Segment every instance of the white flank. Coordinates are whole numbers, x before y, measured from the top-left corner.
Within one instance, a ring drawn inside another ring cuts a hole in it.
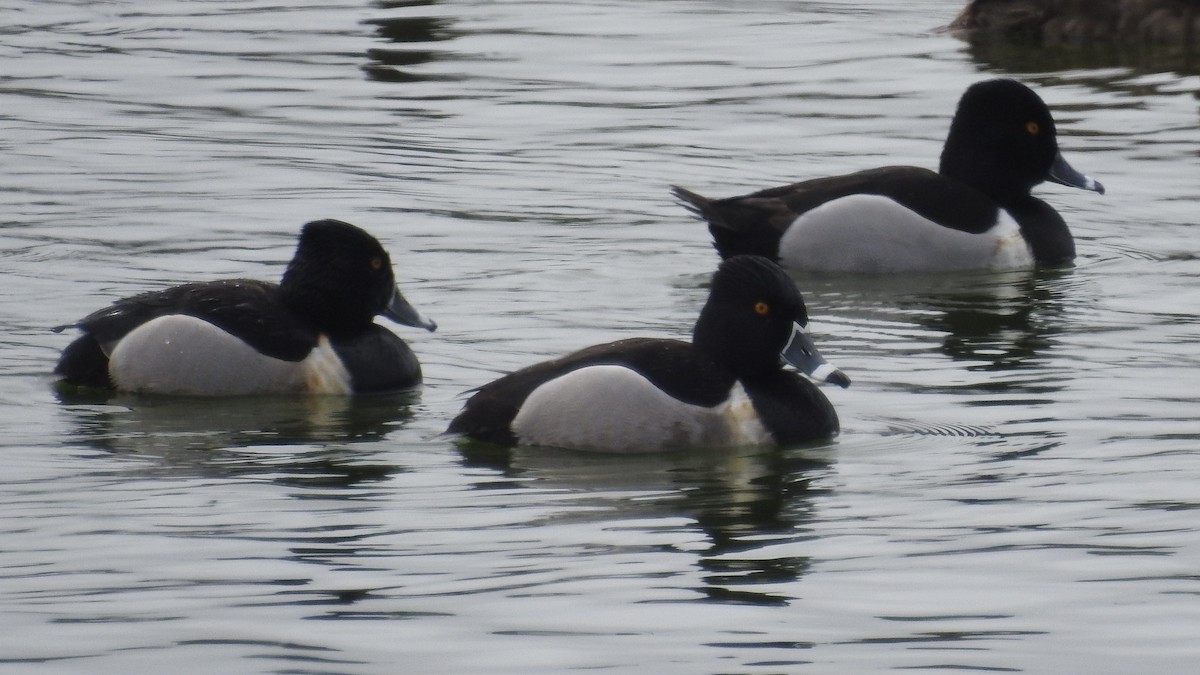
[[[306,389],[309,393],[324,394],[352,394],[351,377],[326,336],[322,334],[319,338],[318,344],[300,364],[304,374]]]
[[[326,339],[302,362],[291,362],[265,356],[238,338],[204,320],[184,315],[171,315],[154,319],[140,326],[121,339],[111,350],[109,370],[117,388],[125,391],[200,396],[278,393],[349,393],[349,376]]]
[[[972,234],[948,228],[927,219],[886,197],[875,195],[853,195],[826,203],[799,216],[784,233],[780,242],[780,260],[787,267],[799,270],[863,272],[868,273],[1003,269],[1027,268],[1033,265],[1032,255],[1016,223],[1007,212],[1001,210],[997,224],[984,234]]]
[[[703,447],[718,447],[770,443],[772,439],[740,385],[735,387],[727,401],[711,408],[683,403],[662,392],[643,376],[627,368],[614,365],[597,365],[573,371],[543,385],[529,395],[511,425],[522,444],[554,446],[617,453],[640,453]]]

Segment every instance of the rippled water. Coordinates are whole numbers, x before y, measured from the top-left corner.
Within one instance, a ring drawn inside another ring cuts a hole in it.
[[[0,111],[4,356],[0,369],[5,470],[0,478],[0,660],[6,672],[762,672],[879,672],[1186,673],[1200,663],[1200,356],[1196,293],[1200,78],[1192,54],[1161,50],[973,48],[935,30],[957,12],[959,2],[366,2],[2,0]],[[497,455],[439,437],[469,388],[545,356],[631,334],[687,336],[716,260],[705,230],[668,197],[672,182],[715,195],[895,162],[934,166],[953,106],[967,84],[1000,73],[1035,85],[1056,112],[1066,156],[1109,188],[1106,197],[1047,185],[1038,191],[1068,218],[1082,255],[1069,272],[881,280],[799,277],[823,351],[855,380],[849,391],[827,389],[844,423],[836,441],[796,449],[621,458],[526,450]],[[49,332],[118,297],[181,280],[280,275],[303,221],[338,216],[368,228],[390,247],[408,297],[441,324],[436,335],[400,329],[424,361],[427,385],[415,396],[303,401],[74,400],[56,395],[49,372],[69,336]]]

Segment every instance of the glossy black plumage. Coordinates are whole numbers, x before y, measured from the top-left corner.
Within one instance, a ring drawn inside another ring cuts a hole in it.
[[[179,316],[199,318],[269,359],[298,363],[307,358],[324,335],[340,357],[352,380],[349,387],[358,392],[405,388],[421,382],[420,367],[415,356],[400,338],[373,322],[378,313],[410,325],[420,325],[432,330],[435,326],[409,306],[396,287],[389,256],[376,239],[355,226],[340,221],[328,220],[311,222],[303,228],[297,250],[280,284],[248,279],[189,283],[124,298],[74,324],[85,333],[68,346],[54,371],[70,384],[119,389],[119,374],[110,373],[110,356],[127,336],[157,319]],[[172,390],[187,391],[187,383],[175,381],[171,362],[163,362],[163,383]],[[185,343],[178,348],[185,351],[191,348]]]
[[[1036,264],[1050,266],[1069,264],[1075,258],[1075,244],[1067,225],[1053,208],[1030,194],[1031,188],[1046,180],[1102,192],[1104,187],[1070,168],[1059,154],[1053,117],[1041,99],[1026,86],[1012,80],[1000,79],[976,83],[963,94],[944,146],[938,173],[911,166],[890,166],[780,186],[737,197],[712,200],[680,187],[672,188],[676,197],[707,222],[720,256],[755,254],[781,261],[780,239],[802,216],[832,201],[859,195],[877,195],[948,230],[982,235],[996,226],[1002,209],[1015,220]],[[888,223],[879,223],[879,238],[838,242],[811,242],[812,246],[887,247]]]
[[[691,343],[671,339],[635,338],[588,347],[560,358],[526,367],[478,388],[447,431],[502,445],[537,443],[514,429],[514,422],[533,393],[552,381],[597,365],[619,366],[643,376],[651,385],[679,403],[707,409],[726,403],[735,387],[742,386],[775,443],[794,443],[831,436],[838,431],[837,416],[831,404],[811,382],[792,371],[783,370],[780,356],[796,324],[806,325],[808,315],[793,282],[774,264],[761,257],[741,256],[725,261],[715,277],[710,296],[697,321]],[[597,416],[606,397],[622,395],[618,392],[596,392]],[[589,446],[585,438],[576,446],[602,451],[610,448]],[[842,374],[835,370],[838,383],[849,384]],[[561,420],[566,427],[579,421]],[[661,425],[672,425],[673,420],[663,419]]]
[[[519,441],[511,427],[512,421],[531,392],[548,381],[568,372],[590,365],[609,364],[629,367],[656,383],[666,392],[682,401],[696,405],[713,406],[724,400],[735,381],[734,374],[723,368],[714,368],[711,359],[699,352],[689,343],[676,340],[648,338],[633,338],[589,347],[553,360],[539,363],[514,372],[481,387],[467,402],[463,410],[450,424],[447,432],[465,434],[474,438],[503,445],[516,445]]]

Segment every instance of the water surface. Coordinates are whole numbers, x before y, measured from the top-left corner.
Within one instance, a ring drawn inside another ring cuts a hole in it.
[[[88,2],[5,0],[0,95],[4,336],[0,417],[6,470],[0,481],[0,660],[7,672],[293,672],[879,672],[1184,673],[1200,660],[1200,452],[1196,227],[1200,76],[1186,53],[976,48],[935,30],[958,11],[958,2],[367,2]],[[468,390],[519,366],[595,342],[637,335],[687,336],[716,263],[706,230],[668,197],[671,183],[716,196],[882,164],[935,165],[955,101],[969,83],[1002,74],[1034,86],[1054,109],[1067,158],[1110,188],[1105,197],[1051,185],[1037,189],[1072,225],[1081,257],[1071,271],[882,280],[799,276],[822,351],[855,380],[850,390],[825,389],[843,420],[838,439],[805,447],[624,458],[535,450],[498,453],[440,437]],[[440,323],[435,335],[396,327],[422,358],[427,386],[411,395],[345,400],[204,401],[60,396],[48,372],[71,335],[50,332],[121,296],[185,280],[280,276],[303,221],[339,217],[367,228],[388,245],[407,296]]]

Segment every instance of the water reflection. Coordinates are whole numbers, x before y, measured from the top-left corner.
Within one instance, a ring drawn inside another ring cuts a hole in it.
[[[278,472],[278,482],[301,485],[347,486],[363,481],[380,480],[395,471],[396,467],[363,465],[343,451],[346,444],[376,441],[404,426],[413,415],[411,407],[419,398],[418,391],[390,395],[347,397],[332,396],[227,398],[157,397],[124,395],[102,396],[62,390],[58,394],[63,414],[69,416],[75,430],[70,439],[107,452],[156,458],[158,467],[213,477]]]
[[[428,44],[451,39],[455,36],[450,28],[451,22],[445,18],[423,15],[414,16],[392,17],[365,20],[366,24],[375,26],[378,36],[384,40],[405,46],[393,48],[369,48],[366,53],[371,60],[363,69],[368,78],[383,82],[413,82],[430,79],[417,73],[413,67],[432,61],[440,54],[437,50],[421,47]],[[378,3],[384,8],[432,7],[437,3],[429,0],[387,1]]]
[[[1007,72],[1026,73],[1057,73],[1065,71],[1121,68],[1140,73],[1174,72],[1183,75],[1200,74],[1200,50],[1194,45],[1108,43],[1064,44],[1041,44],[1019,40],[1006,40],[997,38],[969,42],[966,51],[974,62]]]
[[[1196,73],[1200,63],[1197,59],[1200,44],[1193,28],[1197,21],[1197,4],[1190,0],[1159,0],[1155,2],[1128,2],[1121,0],[1091,3],[1042,1],[1038,3],[976,0],[969,3],[944,30],[968,42],[973,60],[1008,70],[1026,72],[1051,72],[1088,69],[1125,68],[1142,72],[1165,72]]]
[[[1028,275],[1022,274],[999,279],[978,279],[961,287],[957,292],[945,296],[919,295],[906,304],[912,308],[936,310],[931,313],[914,313],[927,330],[945,332],[941,351],[953,360],[969,362],[969,370],[999,371],[1014,370],[1043,364],[1045,353],[1054,345],[1054,337],[1064,331],[1062,285],[1055,282],[1069,271],[1046,271]]]
[[[589,493],[601,508],[599,517],[607,521],[683,517],[695,523],[709,544],[698,552],[698,565],[703,572],[703,586],[695,590],[710,601],[774,606],[787,604],[794,597],[774,591],[800,579],[812,566],[809,556],[794,554],[794,546],[781,546],[788,554],[769,553],[774,547],[803,540],[807,524],[815,519],[813,480],[831,470],[832,446],[827,443],[784,449],[748,447],[697,452],[618,456],[540,448],[500,449],[464,439],[460,444],[466,464],[490,466],[509,477],[514,485]],[[479,487],[495,490],[494,482]]]
[[[969,370],[986,371],[1014,370],[1038,365],[1055,343],[1055,337],[1065,330],[1064,306],[1066,302],[1064,283],[1071,275],[1071,270],[1041,270],[997,273],[920,275],[884,279],[846,275],[797,278],[803,292],[821,295],[821,303],[835,303],[828,311],[842,315],[849,313],[887,321],[902,320],[916,325],[926,333],[943,334],[940,351],[953,360],[966,363]]]

